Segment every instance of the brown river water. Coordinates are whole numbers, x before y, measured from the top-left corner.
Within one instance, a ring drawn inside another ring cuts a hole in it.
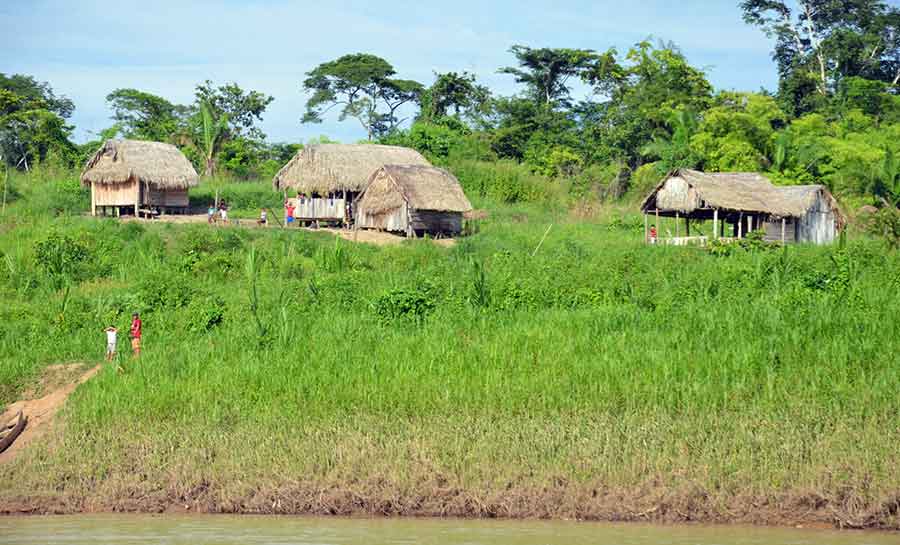
[[[0,517],[0,544],[33,545],[105,545],[183,544],[226,545],[395,545],[481,545],[562,545],[583,544],[623,545],[900,545],[900,534],[723,526],[719,527],[681,526],[620,525],[566,522],[441,520],[415,519],[342,519],[332,518],[228,516],[111,516]]]

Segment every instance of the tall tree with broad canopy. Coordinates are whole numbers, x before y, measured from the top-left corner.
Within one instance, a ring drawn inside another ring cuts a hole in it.
[[[824,99],[831,97],[844,78],[857,77],[886,82],[895,88],[900,84],[900,10],[880,0],[796,0],[792,2],[781,0],[743,0],[740,5],[745,22],[763,29],[767,36],[776,40],[772,55],[778,66],[780,78],[779,94],[792,115],[800,115],[821,107]],[[810,97],[811,92],[823,98]]]
[[[136,89],[124,88],[115,90],[106,96],[106,100],[113,111],[113,119],[119,132],[126,138],[167,142],[171,141],[180,133],[184,132],[186,119],[190,114],[190,108],[185,106],[173,104],[164,98]]]
[[[262,120],[262,115],[275,98],[255,90],[245,91],[236,83],[230,83],[216,87],[209,79],[195,87],[196,104],[206,104],[214,117],[219,118],[224,115],[228,120],[228,139],[247,138],[259,140],[265,139],[265,134],[256,126],[257,122]]]
[[[425,86],[415,81],[394,78],[395,70],[389,62],[373,54],[357,53],[342,56],[338,59],[321,64],[309,72],[303,83],[303,89],[312,94],[306,103],[307,110],[302,119],[302,123],[320,123],[327,112],[333,108],[340,107],[339,121],[343,121],[351,117],[357,120],[366,132],[369,140],[389,132],[404,120],[398,118],[398,112],[402,105],[419,102]]]
[[[433,122],[449,115],[460,119],[464,117],[470,121],[477,122],[486,115],[491,94],[489,89],[485,86],[477,83],[475,75],[465,72],[435,73],[436,81],[422,93],[420,120]]]
[[[605,56],[588,49],[540,48],[532,48],[521,45],[515,45],[508,50],[516,57],[519,67],[503,67],[497,72],[514,76],[516,82],[526,85],[528,95],[538,103],[551,107],[559,106],[568,107],[570,100],[569,80],[574,77],[580,78],[591,71],[596,69],[596,65],[604,60]]]
[[[74,111],[74,103],[64,96],[57,96],[48,83],[36,81],[32,76],[19,74],[7,75],[0,73],[0,152],[5,162],[15,167],[27,170],[35,163],[46,159],[52,154],[65,162],[71,162],[75,155],[75,147],[70,140],[72,129],[65,121]]]

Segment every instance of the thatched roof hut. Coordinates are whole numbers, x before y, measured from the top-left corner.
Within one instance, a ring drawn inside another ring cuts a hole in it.
[[[88,161],[82,173],[81,180],[84,186],[94,183],[99,184],[123,184],[132,179],[159,189],[184,189],[198,185],[198,176],[192,165],[180,150],[170,144],[158,142],[130,140],[108,140],[101,147]]]
[[[461,231],[463,213],[470,211],[472,207],[457,179],[446,170],[430,166],[414,165],[384,165],[371,175],[367,187],[358,200],[356,218],[358,226],[365,228],[374,228],[411,234],[420,232],[456,234]]]
[[[317,194],[323,196],[345,192],[358,193],[364,189],[372,173],[377,169],[387,164],[429,165],[428,161],[420,154],[412,149],[402,147],[368,144],[319,144],[306,147],[298,152],[276,175],[273,180],[273,186],[275,190],[290,188],[309,195]]]
[[[749,218],[747,231],[764,228],[768,222],[774,225],[783,220],[793,231],[795,241],[830,242],[845,225],[846,220],[832,194],[823,185],[791,186],[774,186],[767,177],[757,173],[706,173],[688,169],[680,169],[667,176],[644,200],[641,208],[644,213],[664,217],[684,218],[688,220],[711,220],[734,223],[736,236],[741,236],[744,218]],[[783,240],[791,240],[790,233],[784,233]],[[773,226],[772,233],[778,232]]]
[[[92,212],[95,216],[99,206],[104,212],[111,207],[118,216],[122,208],[132,209],[135,215],[148,208],[165,209],[186,209],[188,205],[188,188],[198,185],[198,175],[189,160],[173,145],[159,142],[128,140],[107,140],[87,162],[81,176],[81,184],[92,188]]]

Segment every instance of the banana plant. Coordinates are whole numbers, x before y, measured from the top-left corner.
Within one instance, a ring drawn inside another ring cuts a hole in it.
[[[216,169],[216,164],[215,159],[227,134],[228,117],[224,113],[215,121],[210,105],[206,102],[202,102],[200,106],[201,119],[202,123],[202,150],[205,161],[205,175],[210,176],[214,174]]]

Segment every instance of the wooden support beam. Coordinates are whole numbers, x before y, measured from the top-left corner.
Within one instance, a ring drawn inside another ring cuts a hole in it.
[[[645,211],[643,215],[644,217],[644,242],[647,243],[649,242],[649,218],[646,212]]]
[[[752,215],[748,215],[747,220],[747,234],[749,235],[753,230],[753,217]]]
[[[680,214],[677,210],[676,212],[675,221],[675,237],[679,237],[679,232]]]
[[[718,210],[719,209],[714,209],[713,214],[713,237],[714,239],[718,238],[719,217]]]
[[[781,240],[783,245],[786,244],[786,222],[785,218],[782,218],[781,223]]]
[[[742,228],[743,222],[743,213],[741,213],[738,220],[737,225],[737,238],[739,239],[743,238],[743,232]]]

